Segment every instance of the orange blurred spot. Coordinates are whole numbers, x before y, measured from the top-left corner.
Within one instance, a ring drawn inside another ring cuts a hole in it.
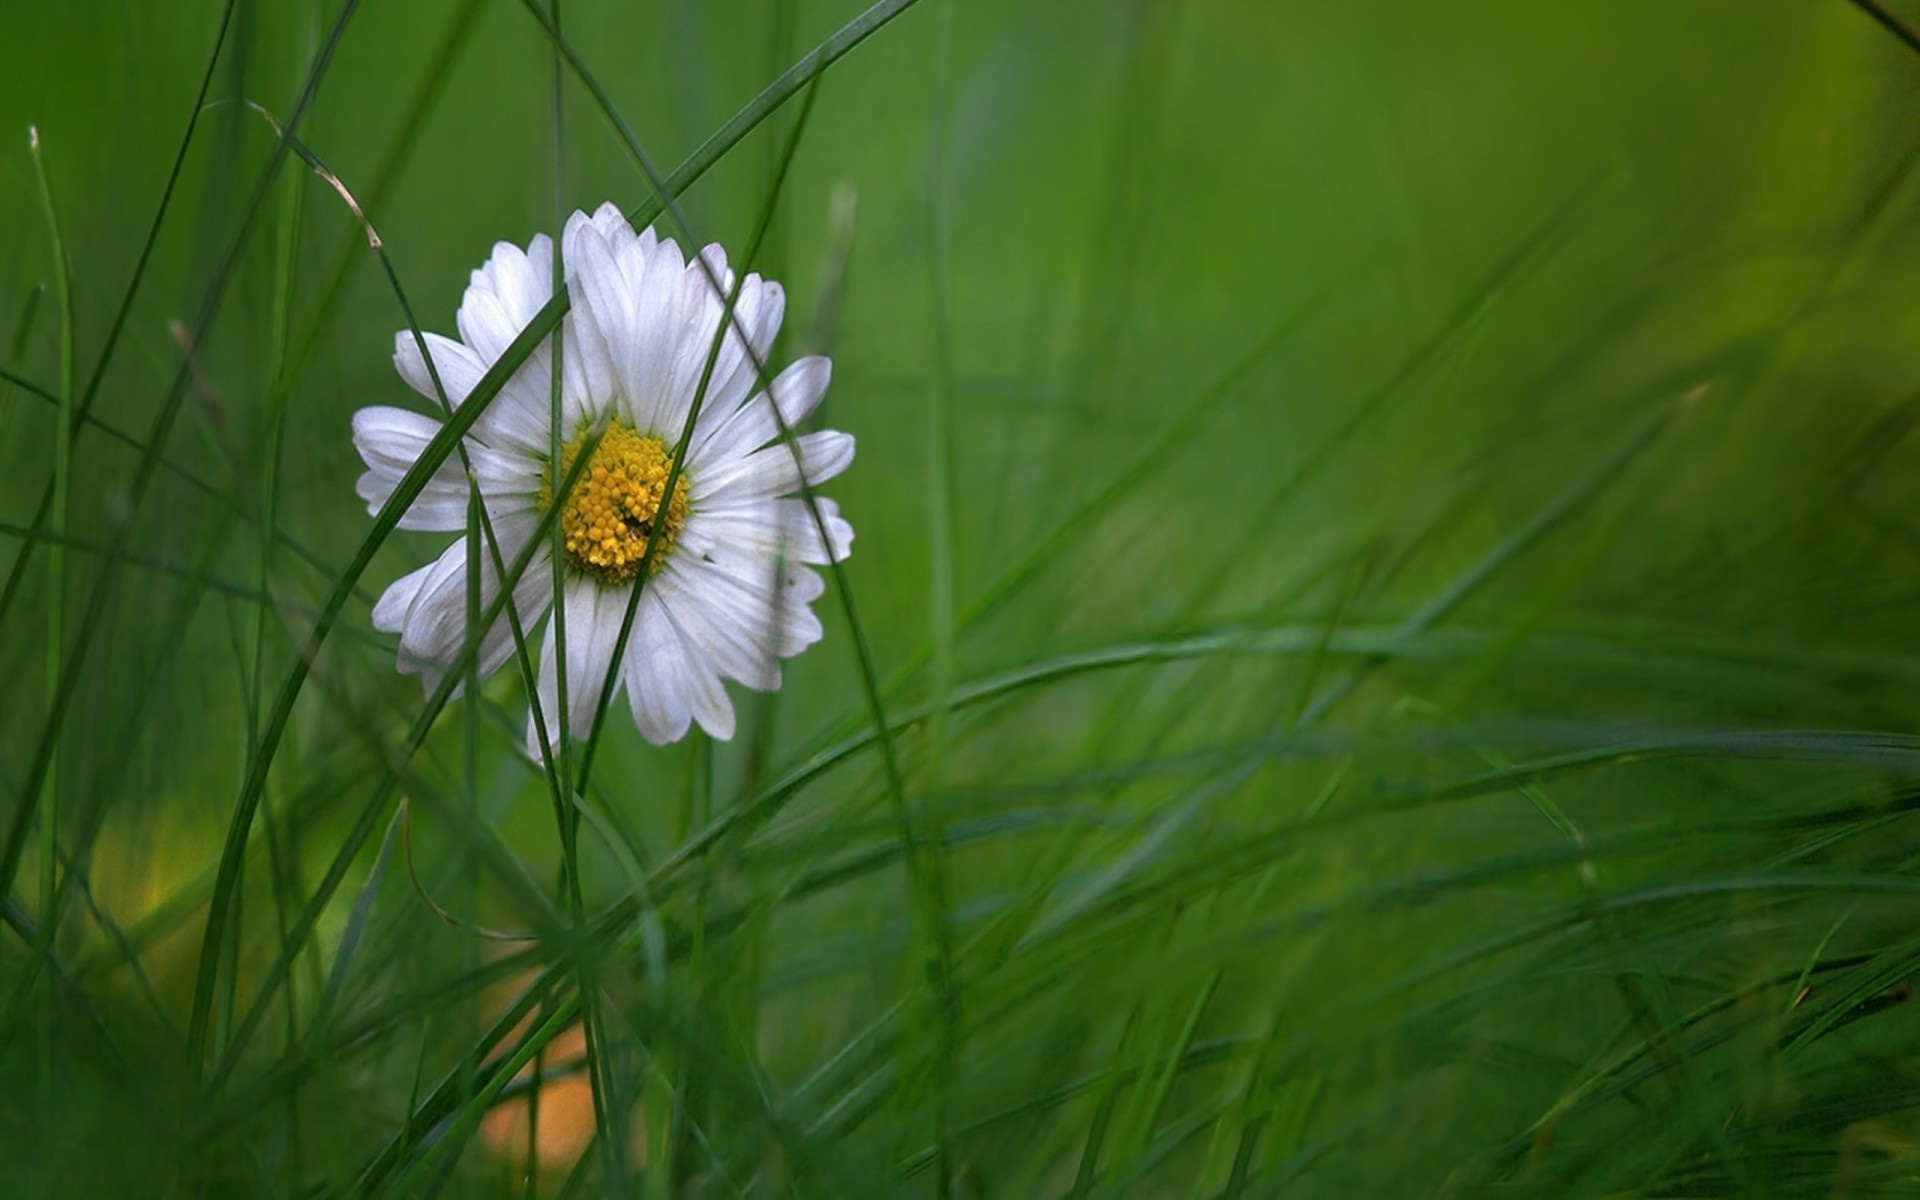
[[[537,1107],[524,1091],[498,1103],[485,1114],[479,1127],[480,1140],[494,1153],[506,1159],[517,1172],[527,1168],[529,1144],[529,1109],[537,1111],[531,1139],[536,1167],[541,1174],[563,1173],[571,1169],[592,1144],[596,1129],[592,1086],[585,1065],[586,1042],[583,1028],[576,1023],[557,1035],[536,1062],[548,1080],[537,1089]],[[636,1165],[646,1160],[646,1130],[640,1114],[635,1112],[631,1124],[630,1155]],[[504,1007],[516,996],[518,988],[531,981],[531,975],[496,992],[497,1007]],[[533,1063],[518,1073],[517,1082],[533,1078]],[[510,1036],[509,1041],[523,1034],[527,1026],[525,1019]]]

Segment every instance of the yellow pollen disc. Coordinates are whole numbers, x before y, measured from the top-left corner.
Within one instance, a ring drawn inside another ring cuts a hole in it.
[[[663,511],[660,502],[671,467],[671,457],[660,440],[611,421],[561,507],[560,521],[565,560],[606,585],[630,582],[638,576],[647,557],[649,534],[654,538],[653,563],[666,562],[687,514],[687,478],[682,473]],[[563,447],[558,479],[564,481],[591,432],[585,428]],[[552,479],[541,490],[540,507],[544,513],[551,504]],[[658,513],[659,529],[653,526]]]

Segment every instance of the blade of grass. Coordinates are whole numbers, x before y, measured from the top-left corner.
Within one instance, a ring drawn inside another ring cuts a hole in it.
[[[195,98],[159,200],[128,283],[110,325],[99,356],[76,408],[69,416],[78,423],[91,413],[110,360],[118,344],[169,208],[211,86],[238,0],[226,0]],[[0,624],[4,624],[26,568],[31,547],[23,547],[0,591]],[[51,483],[42,495],[32,525],[43,523],[54,500]],[[4,882],[10,885],[11,872],[4,872]]]
[[[1920,55],[1920,33],[1903,21],[1878,0],[1849,0],[1853,5],[1879,25],[1911,51]]]
[[[28,821],[38,803],[67,712],[78,689],[78,677],[106,609],[112,576],[96,579],[81,618],[70,655],[66,658],[52,708],[35,750],[22,791],[22,803],[8,829],[4,847],[0,847],[0,895],[11,891],[23,850]],[[259,175],[238,229],[225,252],[203,299],[192,342],[199,344],[217,311],[227,283],[252,230],[254,221],[288,148],[285,138],[278,141]],[[182,401],[190,373],[184,362],[176,372],[143,446],[142,456],[128,492],[128,509],[136,513],[141,508]],[[295,120],[309,107],[358,0],[346,0],[320,53],[312,65],[295,108]],[[117,526],[110,544],[116,553],[123,547],[135,523],[130,519]],[[204,1036],[204,1014],[199,1024]]]
[[[412,475],[401,484],[348,567],[307,644],[282,687],[266,729],[267,741],[254,756],[260,770],[271,755],[312,659],[344,604],[344,589],[359,579],[376,549],[430,475],[453,449],[466,427],[492,399],[508,375],[531,353],[531,348],[556,327],[568,308],[570,298],[563,292],[551,298],[478,386],[458,415],[424,451]],[[905,8],[912,0],[889,0],[870,9],[806,55],[694,152],[667,181],[674,195],[704,174],[721,156],[799,88]],[[309,930],[345,869],[340,863],[372,830],[364,815],[294,928]],[[435,696],[430,696],[400,755],[410,755],[452,688],[445,683]],[[243,789],[230,832],[249,825],[254,785],[251,781]],[[523,559],[505,574],[507,588],[490,608],[496,615],[527,560]],[[261,997],[269,996],[286,969],[284,961],[270,970]],[[252,1011],[236,1029],[232,1046],[243,1045],[255,1019]],[[223,872],[232,870],[231,859],[240,852],[232,836],[222,859]],[[591,454],[583,453],[576,466],[584,466]],[[458,662],[449,667],[456,675],[464,666]],[[570,488],[578,469],[564,483]],[[214,1072],[217,1081],[229,1067]]]
[[[462,0],[461,6],[455,10],[418,86],[404,109],[394,135],[361,196],[363,215],[369,223],[380,216],[409,161],[420,137],[465,50],[483,7],[482,0]],[[357,239],[350,230],[341,237],[301,333],[288,360],[288,375],[299,376],[317,351],[328,323],[344,298],[355,267],[361,260]]]
[[[242,512],[239,501],[230,493],[217,488],[203,477],[175,459],[162,455],[158,465],[188,486],[238,513]],[[285,548],[309,566],[324,574],[332,574],[332,567],[309,547],[283,530],[276,529],[273,536],[276,544]],[[56,408],[60,402],[58,394],[12,371],[0,368],[0,381]],[[136,450],[143,449],[140,440],[117,425],[96,415],[87,415],[79,424],[94,428],[116,442]],[[9,524],[8,529],[25,529],[25,526]]]
[[[954,380],[951,316],[950,221],[948,209],[951,103],[949,80],[953,10],[950,3],[942,5],[933,80],[928,181],[928,241],[934,358],[928,410],[928,466],[926,488],[929,527],[929,639],[932,650],[932,673],[922,785],[922,836],[929,846],[925,865],[939,945],[934,954],[942,961],[931,1000],[935,1047],[933,1067],[936,1195],[945,1200],[953,1193],[951,1090],[961,1051],[961,994],[953,979],[947,873],[943,834],[937,814],[944,781],[948,737],[948,706],[954,681],[954,421],[952,407]]]
[[[1195,396],[1176,419],[1138,457],[989,584],[960,614],[962,631],[976,628],[1053,563],[1067,560],[1062,551],[1170,462],[1201,431],[1208,416],[1246,381],[1271,352],[1283,344],[1321,302],[1316,295],[1287,316],[1213,384]],[[1287,476],[1268,506],[1276,510],[1327,467],[1340,449],[1392,402],[1396,400],[1454,345],[1473,334],[1500,295],[1569,229],[1582,203],[1575,199],[1520,241],[1475,287],[1449,321],[1415,351]],[[926,664],[924,654],[902,666],[889,688],[897,688]],[[845,736],[845,727],[829,732],[828,737]]]
[[[1647,416],[1591,468],[1520,528],[1511,533],[1471,567],[1409,616],[1403,627],[1410,636],[1424,631],[1447,617],[1567,519],[1584,508],[1622,476],[1660,434],[1676,410],[1663,406]],[[1299,714],[1298,725],[1314,725],[1355,688],[1372,668],[1363,662],[1324,690]]]
[[[256,578],[261,594],[268,594],[275,567],[276,532],[279,526],[280,477],[285,447],[284,397],[288,389],[287,351],[291,325],[304,213],[305,181],[296,175],[287,183],[274,268],[269,355],[278,384],[270,394],[270,448],[260,489]],[[284,844],[274,805],[264,794],[262,808],[274,911],[274,927],[283,953],[289,949],[289,913],[304,890],[297,846]],[[266,663],[273,626],[274,611],[262,605],[256,608],[246,675],[246,726],[244,747],[257,743],[267,677]],[[294,1178],[304,1177],[301,1101],[299,1096],[288,1096],[287,1115]],[[285,996],[284,1044],[295,1045],[299,1037],[300,1017],[293,988]],[[226,1019],[230,1026],[234,996],[230,990]],[[318,48],[308,45],[309,56]]]
[[[210,908],[200,978],[210,988],[213,935],[223,929],[240,862],[267,773],[298,696],[353,587],[400,518],[516,370],[559,322],[562,307],[551,303],[536,316],[481,379],[467,399],[428,444],[379,513],[331,595],[281,685],[231,818]],[[476,652],[480,640],[471,634],[420,712],[397,760],[403,765],[424,739],[427,731],[464,678],[466,659]],[[516,557],[478,628],[489,628],[505,608],[513,608],[513,589],[541,547],[536,536]],[[204,1003],[211,995],[197,991],[190,1046],[204,1052]],[[309,929],[332,889],[325,885],[313,896],[296,929]],[[590,452],[583,450],[561,487],[572,488],[588,463]],[[258,1009],[258,1002],[234,1033],[233,1045],[243,1042]],[[345,870],[338,855],[328,877],[336,884]],[[542,517],[538,537],[559,509],[557,505]],[[383,803],[392,780],[381,787],[376,803]],[[351,836],[340,854],[345,855],[355,847]],[[285,968],[283,960],[269,978],[278,978]]]
[[[255,812],[260,804],[268,773],[293,706],[315,659],[374,554],[447,457],[458,453],[465,467],[471,495],[477,487],[465,449],[464,436],[546,334],[558,325],[563,309],[550,302],[485,374],[458,411],[453,408],[405,296],[377,235],[368,225],[368,241],[389,273],[389,280],[446,411],[447,420],[381,510],[345,572],[340,577],[281,686],[249,764],[246,778],[232,817],[211,904],[200,973],[203,986],[208,986],[219,955],[212,937],[225,924]],[[288,129],[281,129],[280,144],[291,149],[339,190],[357,214],[358,208],[335,177]],[[206,1035],[201,995],[198,989],[189,1039],[190,1061],[202,1062]],[[505,572],[497,538],[487,538],[501,582],[499,599],[511,601],[520,575]],[[531,669],[517,615],[518,603],[505,603],[523,672]],[[483,625],[469,625],[469,645],[478,646],[479,630],[490,628],[500,606],[494,605]],[[490,530],[490,518],[479,504],[481,524]],[[462,672],[449,671],[449,679],[458,680]]]
[[[54,436],[52,530],[56,539],[66,536],[71,485],[71,456],[74,427],[74,316],[71,269],[37,128],[29,126],[29,147],[53,258],[60,325],[60,413]],[[60,923],[56,900],[59,782],[57,742],[50,751],[45,781],[40,790],[40,876],[39,945],[35,945],[35,960],[51,953]],[[51,726],[62,674],[63,630],[66,588],[66,557],[59,541],[49,553],[44,696]],[[48,976],[39,1042],[42,1100],[51,1111],[54,1080],[54,1025],[56,1014],[56,988]],[[22,546],[21,559],[34,543],[30,541]],[[22,796],[23,811],[31,799]]]
[[[46,293],[46,284],[37,281],[29,286],[11,337],[8,342],[4,360],[0,360],[0,433],[4,433],[13,411],[13,390],[22,384],[18,371],[30,339],[40,304]],[[58,396],[48,396],[57,404]]]

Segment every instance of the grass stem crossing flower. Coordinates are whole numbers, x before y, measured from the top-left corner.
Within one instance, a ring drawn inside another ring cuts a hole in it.
[[[559,722],[554,619],[546,621],[528,746],[537,752],[542,717],[548,740],[586,735],[609,672],[644,737],[659,745],[678,740],[695,722],[715,738],[731,738],[736,720],[724,682],[770,691],[781,683],[779,663],[820,639],[823,629],[809,607],[825,589],[813,567],[846,558],[854,534],[831,500],[817,499],[817,516],[796,493],[840,474],[854,457],[853,437],[833,430],[781,437],[816,410],[828,386],[831,364],[823,357],[804,357],[758,386],[785,309],[781,285],[752,274],[736,280],[717,244],[688,261],[674,241],[633,230],[617,208],[605,204],[593,214],[575,213],[563,233],[562,262],[573,306],[561,326],[560,430],[552,429],[552,337],[523,362],[464,438],[464,455],[504,565],[515,562],[556,503],[560,536],[559,606],[564,613],[567,713]],[[523,248],[503,241],[473,275],[456,317],[459,338],[423,336],[448,402],[457,407],[550,297],[552,243],[542,234]],[[482,613],[501,592],[495,555],[483,542],[455,541],[438,559],[390,584],[373,609],[374,627],[399,636],[398,667],[435,687],[468,638],[468,555],[478,555]],[[355,413],[352,438],[367,467],[356,490],[376,513],[440,429],[440,420],[405,409],[377,405]],[[399,522],[406,529],[462,533],[468,528],[469,478],[458,455],[443,464]],[[529,632],[556,606],[549,536],[542,536],[508,603]],[[393,359],[403,380],[438,405],[441,397],[412,332],[399,332]],[[506,605],[479,638],[479,671],[491,675],[514,653]],[[635,588],[640,590],[631,636],[616,666],[615,645]],[[667,493],[674,454],[697,402],[680,474]]]

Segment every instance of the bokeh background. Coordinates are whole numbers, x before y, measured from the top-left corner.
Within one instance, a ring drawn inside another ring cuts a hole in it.
[[[0,1157],[14,1195],[1866,1196],[1920,1194],[1919,834],[1920,712],[1920,48],[1899,29],[1920,7],[1838,0],[1390,3],[1283,0],[889,0],[884,23],[781,105],[754,98],[864,12],[850,0],[243,0],[0,6],[0,810],[8,834],[0,973]],[[425,329],[448,332],[470,269],[578,207],[657,211],[633,146],[669,173],[739,111],[759,121],[679,198],[687,227],[739,254],[769,217],[757,265],[791,297],[777,360],[823,351],[836,365],[823,421],[860,439],[856,465],[829,488],[859,533],[826,633],[728,743],[647,747],[617,707],[581,808],[586,927],[567,921],[555,816],[541,772],[518,751],[526,697],[512,669],[446,709],[410,754],[423,697],[369,621],[370,600],[446,540],[403,532],[381,544],[280,725],[272,702],[368,530],[347,423],[360,405],[416,403],[389,364],[405,301]],[[278,140],[292,129],[376,226],[391,276],[340,194]],[[279,732],[254,816],[235,822],[256,748]],[[61,396],[86,407],[61,470]],[[884,721],[904,779],[891,785],[874,731]]]

